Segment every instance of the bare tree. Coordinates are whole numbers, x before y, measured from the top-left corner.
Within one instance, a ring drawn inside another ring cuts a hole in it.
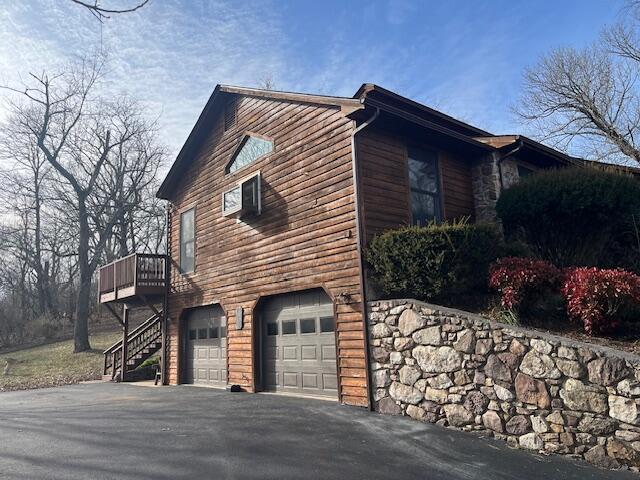
[[[524,91],[516,111],[523,119],[527,121],[540,139],[551,143],[558,148],[575,151],[609,161],[630,161],[640,164],[640,90],[638,84],[638,75],[640,71],[640,39],[637,32],[640,27],[640,15],[627,15],[617,24],[605,30],[595,44],[582,49],[568,48],[558,48],[543,56],[536,65],[526,70],[524,76]],[[629,4],[628,8],[634,12],[638,11],[635,4]]]
[[[44,158],[34,139],[12,123],[9,123],[0,140],[0,157],[9,167],[0,172],[0,179],[3,186],[2,195],[4,199],[4,205],[10,209],[9,214],[16,213],[26,215],[29,220],[25,226],[27,234],[30,240],[24,244],[25,250],[22,254],[34,272],[37,291],[37,315],[51,315],[54,309],[52,296],[50,288],[50,270],[51,262],[45,252],[43,233],[43,219],[46,184],[51,168]]]
[[[105,19],[109,19],[111,14],[121,14],[134,12],[145,6],[150,0],[143,0],[129,7],[119,8],[110,8],[101,6],[98,0],[91,1],[75,0],[71,0],[72,2],[85,8],[102,23]]]
[[[258,87],[258,88],[271,91],[276,89],[276,83],[273,74],[269,73],[268,73],[263,76],[257,81]]]
[[[11,120],[23,133],[30,136],[55,175],[51,181],[55,196],[54,200],[71,231],[75,230],[77,269],[77,299],[75,303],[74,351],[79,352],[90,348],[88,337],[88,318],[90,311],[91,282],[94,272],[102,260],[106,245],[111,242],[117,230],[124,237],[119,254],[128,247],[126,239],[126,216],[134,212],[141,201],[141,191],[155,179],[158,168],[164,157],[164,150],[156,145],[155,127],[146,120],[135,103],[125,97],[107,100],[98,97],[94,90],[104,63],[96,56],[56,75],[45,74],[31,75],[31,82],[22,89],[12,91],[22,93],[22,103],[13,103],[13,116]]]

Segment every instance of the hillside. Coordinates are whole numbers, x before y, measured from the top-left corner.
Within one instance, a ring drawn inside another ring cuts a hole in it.
[[[77,354],[73,354],[73,340],[67,340],[11,352],[6,354],[0,354],[0,391],[18,390],[49,387],[75,383],[87,380],[99,379],[102,373],[103,363],[103,351],[122,337],[119,331],[97,333],[90,337],[92,350]],[[8,375],[3,374],[6,359],[13,359],[12,366]]]

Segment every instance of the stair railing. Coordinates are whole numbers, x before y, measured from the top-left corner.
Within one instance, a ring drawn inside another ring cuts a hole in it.
[[[162,335],[162,310],[159,314],[155,314],[129,333],[127,340],[127,356],[126,363],[133,359],[146,348],[160,340]],[[103,374],[108,376],[109,372],[113,378],[116,372],[122,365],[121,359],[122,353],[122,339],[104,351],[104,365]]]

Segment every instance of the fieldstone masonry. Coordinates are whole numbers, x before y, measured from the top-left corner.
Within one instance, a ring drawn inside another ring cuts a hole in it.
[[[417,420],[469,431],[481,431],[521,448],[581,457],[593,464],[607,468],[629,467],[637,471],[640,466],[640,357],[618,351],[494,322],[473,314],[410,300],[375,301],[369,304],[369,330],[375,407],[380,413],[409,416]]]
[[[517,183],[520,179],[517,165],[522,164],[535,171],[535,167],[523,162],[516,158],[510,157],[501,160],[499,154],[495,153],[483,158],[472,165],[471,171],[476,221],[481,222],[494,223],[497,218],[495,208],[499,195],[503,188],[508,188]]]

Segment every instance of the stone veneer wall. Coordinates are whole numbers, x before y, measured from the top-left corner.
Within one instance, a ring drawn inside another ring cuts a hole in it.
[[[627,465],[636,470],[640,463],[640,357],[610,349],[494,322],[473,314],[410,300],[369,302],[369,328],[375,409],[381,413],[407,415],[419,420],[471,431],[483,431],[516,447],[579,456],[596,465],[611,468]]]
[[[473,164],[471,171],[476,221],[481,222],[495,222],[497,217],[495,207],[502,188],[507,188],[517,183],[520,178],[517,165],[522,164],[535,171],[536,167],[521,161],[517,158],[509,157],[500,161],[498,154],[492,154],[485,157]],[[500,177],[502,172],[502,187]]]
[[[475,216],[476,222],[494,222],[496,218],[495,206],[500,192],[500,187],[499,174],[496,155],[488,155],[473,164],[471,169],[472,187],[474,199]]]

